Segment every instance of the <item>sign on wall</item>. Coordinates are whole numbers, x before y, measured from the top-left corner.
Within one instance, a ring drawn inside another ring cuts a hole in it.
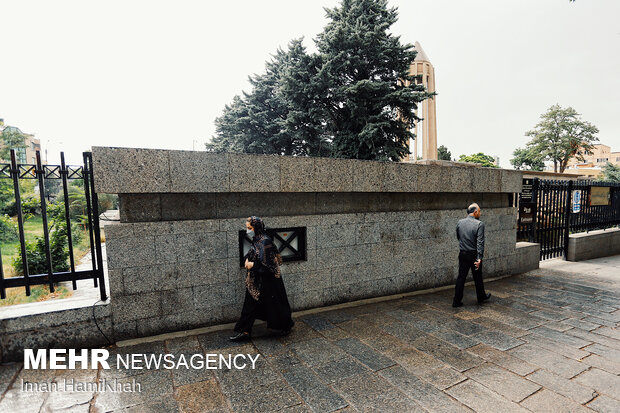
[[[610,191],[610,187],[591,186],[589,205],[591,206],[595,206],[610,205],[611,203]]]
[[[575,190],[573,191],[572,192],[572,211],[573,213],[577,213],[581,212],[581,201],[582,191],[580,190]]]

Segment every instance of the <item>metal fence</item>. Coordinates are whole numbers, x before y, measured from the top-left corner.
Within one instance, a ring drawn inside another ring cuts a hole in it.
[[[588,181],[573,181],[545,180],[534,178],[523,180],[523,190],[519,197],[519,219],[517,237],[519,241],[538,242],[541,246],[541,260],[562,256],[566,256],[569,234],[574,233],[608,228],[620,225],[620,184]]]
[[[71,281],[73,290],[77,289],[77,280],[92,279],[95,287],[99,287],[102,301],[107,298],[103,272],[103,262],[99,224],[98,199],[94,186],[92,154],[88,152],[83,153],[83,165],[71,166],[65,164],[64,153],[61,152],[61,165],[42,165],[40,151],[36,151],[36,165],[28,164],[17,164],[15,150],[10,150],[11,164],[0,164],[0,179],[12,179],[13,186],[19,236],[19,248],[24,275],[4,278],[4,269],[0,259],[0,299],[6,299],[6,288],[24,288],[27,296],[31,295],[31,286],[38,285],[48,285],[51,292],[55,292],[55,283]],[[40,199],[41,216],[43,224],[43,236],[45,247],[45,259],[47,272],[42,274],[33,274],[29,273],[24,228],[24,218],[20,188],[20,179],[30,179],[37,180]],[[50,248],[50,235],[47,212],[45,182],[49,179],[57,179],[62,181],[62,195],[64,202],[64,216],[67,229],[67,238],[70,270],[54,272]],[[83,181],[86,201],[86,225],[88,230],[92,263],[92,269],[76,271],[76,266],[73,248],[73,237],[70,219],[68,181],[79,179]]]

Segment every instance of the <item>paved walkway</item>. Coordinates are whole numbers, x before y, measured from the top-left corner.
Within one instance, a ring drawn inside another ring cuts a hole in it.
[[[183,353],[260,354],[256,370],[129,370],[69,371],[23,370],[20,364],[0,366],[0,411],[139,412],[319,411],[461,412],[556,411],[620,411],[620,256],[574,264],[558,261],[545,262],[539,270],[489,283],[486,288],[494,294],[490,302],[481,307],[474,304],[473,287],[467,287],[464,308],[450,308],[452,290],[315,313],[298,318],[294,332],[287,338],[268,337],[265,330],[257,329],[257,337],[250,343],[231,345],[227,340],[228,330],[112,349],[121,353]],[[19,390],[22,379],[31,381],[62,380],[66,378],[86,381],[107,378],[129,383],[134,379],[143,386],[142,393],[24,393]]]

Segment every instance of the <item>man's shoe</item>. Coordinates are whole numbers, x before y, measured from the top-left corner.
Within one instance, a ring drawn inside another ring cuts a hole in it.
[[[489,298],[490,300],[491,294],[492,293],[486,293],[485,298],[481,299],[483,300],[478,300],[478,304],[482,304],[483,302],[488,300]]]
[[[250,340],[250,334],[247,332],[239,332],[233,336],[229,337],[229,340],[235,342],[245,341]]]
[[[453,303],[452,306],[453,307],[455,308],[463,306],[463,303],[461,302],[459,303]]]

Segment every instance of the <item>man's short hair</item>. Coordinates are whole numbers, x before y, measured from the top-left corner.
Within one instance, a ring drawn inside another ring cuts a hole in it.
[[[467,213],[470,214],[474,213],[479,207],[476,203],[472,204],[467,208]]]

